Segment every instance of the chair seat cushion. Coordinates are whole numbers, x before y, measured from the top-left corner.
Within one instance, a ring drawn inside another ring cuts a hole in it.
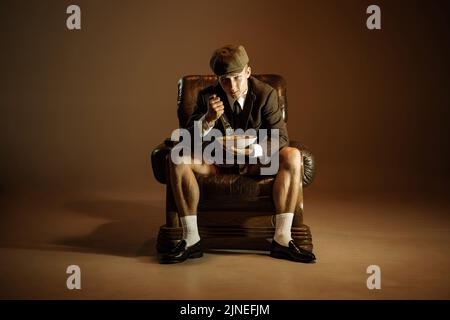
[[[223,174],[210,176],[196,175],[199,186],[200,192],[199,211],[234,210],[265,211],[273,211],[274,207],[272,196],[272,187],[274,180],[273,176],[266,177],[258,176],[248,176],[236,174]]]

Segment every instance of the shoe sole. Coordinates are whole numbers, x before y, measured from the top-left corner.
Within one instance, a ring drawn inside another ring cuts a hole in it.
[[[203,256],[203,252],[196,252],[189,256],[184,260],[169,259],[165,260],[164,259],[159,261],[161,265],[162,264],[171,264],[180,263],[185,261],[188,259],[193,259],[200,258]]]
[[[284,254],[285,253],[277,252],[271,252],[270,255],[271,257],[279,259],[289,260],[294,262],[309,263],[315,263],[315,259],[311,260],[304,260],[296,259],[292,258],[292,256]]]

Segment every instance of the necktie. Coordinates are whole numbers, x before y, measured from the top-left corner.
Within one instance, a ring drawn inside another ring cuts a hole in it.
[[[234,112],[237,117],[239,115],[241,111],[241,107],[237,99],[234,103]]]
[[[241,108],[239,102],[236,100],[233,105],[233,119],[234,127],[235,129],[240,128],[240,116]]]

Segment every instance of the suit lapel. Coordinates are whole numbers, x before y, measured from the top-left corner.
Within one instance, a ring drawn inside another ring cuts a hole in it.
[[[242,117],[242,122],[244,131],[247,130],[249,119],[250,119],[252,110],[256,96],[253,91],[252,85],[250,79],[249,80],[249,85],[248,92],[247,96],[245,100]]]

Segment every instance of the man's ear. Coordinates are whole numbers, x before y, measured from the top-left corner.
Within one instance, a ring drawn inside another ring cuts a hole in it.
[[[247,67],[246,77],[249,78],[251,74],[251,68],[252,67],[248,66]]]

